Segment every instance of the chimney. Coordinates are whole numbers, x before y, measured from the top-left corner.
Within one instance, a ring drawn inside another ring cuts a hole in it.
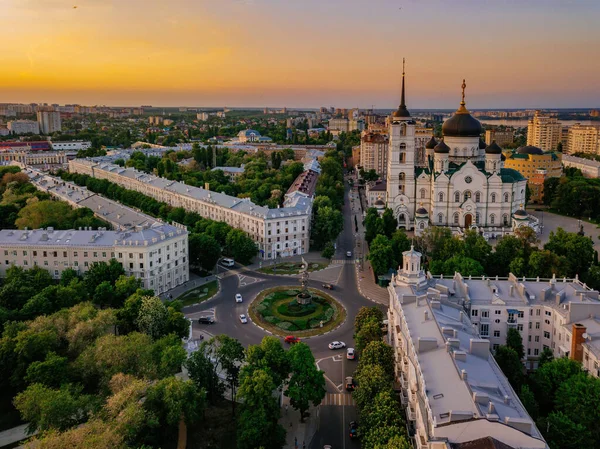
[[[209,188],[210,184],[207,182],[205,182],[204,187],[205,190],[210,190]]]
[[[583,356],[583,349],[582,344],[585,340],[584,335],[586,332],[586,327],[583,325],[578,323],[574,323],[572,327],[572,332],[571,347],[570,358],[577,361],[582,362]]]

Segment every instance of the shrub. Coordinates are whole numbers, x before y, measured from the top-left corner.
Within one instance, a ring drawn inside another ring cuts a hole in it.
[[[285,321],[281,321],[283,322],[276,323],[277,327],[278,327],[284,330],[293,330],[297,329],[297,326],[293,323]]]

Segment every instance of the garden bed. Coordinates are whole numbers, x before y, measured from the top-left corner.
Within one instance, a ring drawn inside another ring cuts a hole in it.
[[[313,296],[311,304],[303,305],[296,303],[296,296],[301,290],[296,287],[277,287],[261,292],[249,307],[249,314],[252,320],[275,334],[283,336],[291,334],[302,337],[321,334],[334,328],[343,322],[346,316],[345,309],[333,298],[320,290],[308,289]]]
[[[261,268],[257,271],[265,274],[284,275],[286,274],[289,275],[299,274],[303,268],[303,264],[300,262],[295,263],[293,262],[287,262]],[[327,265],[323,263],[311,262],[313,263],[308,263],[308,272],[318,271],[319,270],[324,269]]]
[[[182,302],[183,306],[187,306],[205,301],[213,297],[217,293],[218,289],[218,282],[219,281],[215,280],[195,288],[184,293],[175,299]]]

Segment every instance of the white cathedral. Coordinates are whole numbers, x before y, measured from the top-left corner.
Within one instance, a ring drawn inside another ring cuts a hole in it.
[[[498,237],[513,232],[516,227],[533,225],[523,207],[526,200],[526,179],[516,170],[504,168],[502,150],[494,141],[487,147],[480,137],[482,130],[480,122],[472,116],[466,108],[464,99],[465,83],[463,79],[462,100],[455,114],[443,123],[442,131],[443,137],[438,143],[433,136],[427,144],[424,164],[418,164],[415,158],[415,133],[416,123],[410,115],[405,103],[404,72],[400,106],[392,115],[389,127],[389,150],[387,162],[385,206],[392,209],[400,227],[414,230],[418,235],[430,225],[451,227],[453,232],[461,234],[465,229],[475,229],[488,238]],[[383,200],[378,205],[384,207]]]

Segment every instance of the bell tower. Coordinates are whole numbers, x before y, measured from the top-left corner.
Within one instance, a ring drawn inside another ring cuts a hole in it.
[[[392,209],[400,227],[411,228],[414,223],[415,199],[415,122],[410,115],[405,103],[405,82],[404,59],[403,62],[401,101],[398,109],[392,114],[389,127],[389,137],[387,176],[387,196],[386,206]]]

